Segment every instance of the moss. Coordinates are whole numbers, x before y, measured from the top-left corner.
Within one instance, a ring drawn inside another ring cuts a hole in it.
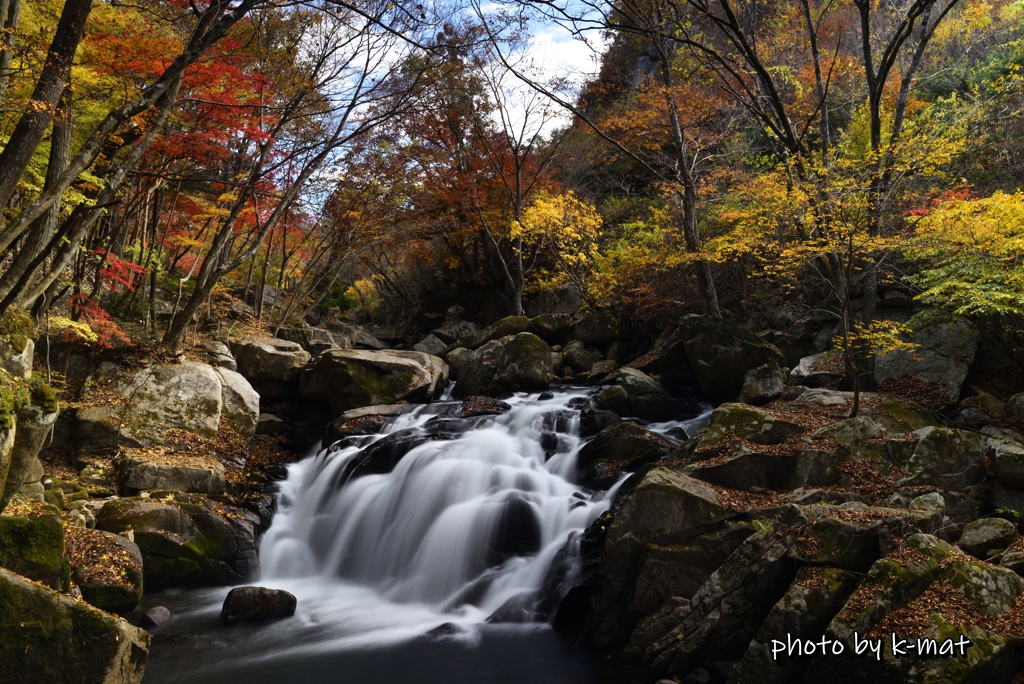
[[[0,368],[0,429],[9,429],[14,426],[17,413],[30,403],[30,394],[28,386],[22,379],[16,378],[4,370]]]
[[[29,340],[38,340],[38,333],[33,319],[22,311],[10,306],[0,319],[0,338],[5,338],[17,354],[24,352]]]
[[[64,533],[60,518],[55,514],[32,516],[0,516],[0,566],[34,580],[40,581],[54,588],[60,588],[64,561]]]
[[[52,413],[58,410],[59,404],[54,390],[39,375],[35,375],[28,381],[31,404],[41,409],[46,413]]]

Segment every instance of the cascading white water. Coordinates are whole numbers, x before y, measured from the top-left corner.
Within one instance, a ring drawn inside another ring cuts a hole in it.
[[[587,393],[577,389],[542,400],[536,395],[519,395],[507,400],[513,409],[504,415],[483,417],[467,432],[423,443],[406,453],[390,472],[347,478],[354,463],[369,445],[400,431],[429,429],[428,421],[440,421],[435,408],[420,408],[397,418],[379,435],[364,437],[360,445],[323,451],[291,467],[280,488],[278,512],[263,541],[260,554],[264,581],[295,586],[332,585],[331,601],[361,588],[360,602],[376,604],[368,613],[364,604],[358,619],[369,624],[365,639],[378,627],[392,638],[396,627],[406,634],[448,621],[464,626],[481,622],[514,597],[536,595],[556,555],[564,547],[573,554],[571,541],[610,506],[609,493],[591,494],[573,483],[580,440],[578,412],[566,410],[570,400]],[[342,610],[351,618],[358,611]]]

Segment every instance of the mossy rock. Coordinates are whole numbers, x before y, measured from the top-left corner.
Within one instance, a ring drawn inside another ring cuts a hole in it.
[[[130,611],[137,606],[143,595],[143,558],[137,545],[120,535],[93,529],[69,528],[66,532],[66,540],[71,560],[72,577],[87,602],[105,611],[122,614]]]
[[[22,353],[30,341],[38,340],[38,334],[35,323],[29,315],[14,307],[9,307],[0,318],[0,341],[7,344],[17,353]]]
[[[732,435],[748,441],[760,444],[777,444],[791,436],[803,433],[805,429],[798,424],[777,417],[763,410],[739,403],[725,403],[716,408],[712,413],[706,426],[700,429],[687,444],[687,451],[691,453],[713,449],[723,443]]]
[[[4,570],[0,570],[0,667],[4,681],[21,684],[52,684],[56,682],[77,682],[103,684],[138,684],[142,678],[149,649],[149,637],[145,631],[81,601],[77,601]]]
[[[0,566],[58,590],[61,586],[61,579],[64,568],[63,560],[65,548],[63,526],[57,509],[47,505],[42,513],[34,515],[0,515]]]

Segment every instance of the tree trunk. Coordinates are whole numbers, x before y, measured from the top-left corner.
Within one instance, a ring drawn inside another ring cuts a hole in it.
[[[47,245],[58,225],[61,208],[59,202],[53,204],[33,223],[9,268],[0,279],[0,296],[5,296],[19,279],[43,248]],[[65,88],[53,126],[50,151],[44,188],[52,187],[66,168],[68,163],[72,133],[71,106],[72,93],[70,88]]]
[[[67,86],[74,54],[83,35],[86,20],[91,10],[92,0],[66,0],[65,5],[42,72],[33,91],[30,102],[30,109],[21,116],[0,157],[0,211],[7,206],[45,133],[53,117],[53,112]]]
[[[0,51],[0,100],[6,93],[11,74],[11,68],[17,32],[20,24],[21,0],[0,0],[0,25],[5,30]]]

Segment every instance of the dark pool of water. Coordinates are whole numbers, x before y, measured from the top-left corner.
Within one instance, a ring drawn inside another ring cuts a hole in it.
[[[462,635],[430,639],[424,637],[377,645],[334,647],[329,639],[319,643],[315,632],[288,626],[288,621],[225,628],[215,612],[226,589],[148,594],[144,604],[127,618],[136,623],[146,608],[164,604],[175,613],[175,621],[155,631],[143,684],[319,684],[339,682],[358,684],[397,684],[405,682],[420,684],[639,684],[647,680],[637,669],[612,663],[544,626],[481,625]]]

